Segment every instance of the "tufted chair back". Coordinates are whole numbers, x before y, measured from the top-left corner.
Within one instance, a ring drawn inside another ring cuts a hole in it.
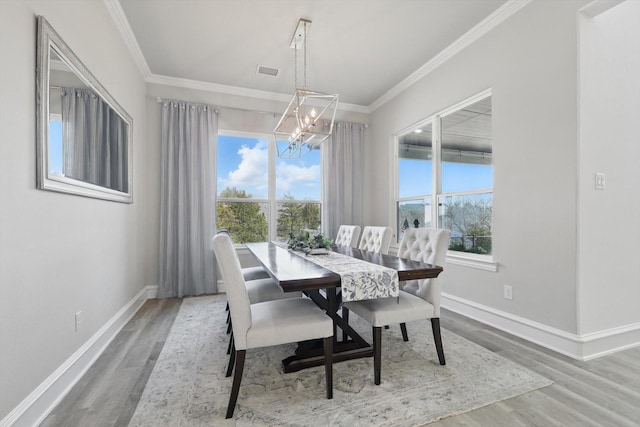
[[[365,226],[363,230],[361,239],[358,248],[362,250],[384,254],[388,254],[392,232],[390,227]]]
[[[356,225],[340,225],[336,238],[334,242],[337,245],[354,247],[354,249],[357,245],[361,230],[360,226]]]
[[[399,257],[441,266],[443,266],[445,261],[451,234],[449,230],[428,228],[410,228],[405,230],[403,238],[399,245],[398,254]],[[415,295],[431,303],[434,307],[434,317],[440,317],[440,301],[441,287],[439,278],[432,278],[400,282],[400,289],[404,291]]]
[[[246,335],[251,325],[251,316],[250,301],[248,295],[239,260],[231,239],[227,233],[217,233],[213,239],[213,246],[218,266],[219,266],[226,289],[229,305],[234,334],[235,348],[241,350],[247,348],[246,339]]]

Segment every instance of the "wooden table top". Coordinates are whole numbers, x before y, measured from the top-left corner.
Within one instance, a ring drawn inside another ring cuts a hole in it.
[[[295,253],[270,242],[259,242],[257,243],[247,243],[246,246],[256,257],[273,279],[279,282],[284,291],[298,291],[336,287],[340,286],[340,276],[306,259],[304,254]],[[334,246],[333,251],[339,253],[396,270],[400,281],[437,277],[443,270],[442,267],[393,256],[364,251],[354,248],[343,246]]]

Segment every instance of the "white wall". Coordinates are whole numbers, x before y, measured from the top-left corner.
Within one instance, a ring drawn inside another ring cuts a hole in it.
[[[148,284],[145,228],[139,226],[147,218],[145,182],[145,85],[102,0],[69,1],[0,0],[0,95],[0,420],[4,417],[34,390]],[[96,77],[133,118],[134,167],[133,186],[134,203],[130,205],[36,190],[35,97],[36,15],[43,15]],[[74,314],[81,309],[83,313],[81,329],[75,333]]]
[[[640,107],[640,1],[627,0],[595,17],[580,16],[580,135],[579,222],[580,332],[586,334],[627,325],[640,324],[640,263],[638,259],[638,248],[640,244],[640,199],[639,195],[640,183],[640,133],[639,129]],[[596,172],[605,173],[606,190],[595,190],[594,177]]]
[[[447,263],[442,277],[444,292],[473,303],[570,333],[577,332],[576,310],[577,104],[577,10],[584,1],[534,1],[387,104],[373,112],[370,119],[370,136],[372,147],[368,152],[368,196],[365,223],[391,223],[390,182],[391,135],[416,122],[488,88],[492,88],[494,169],[494,213],[493,246],[494,258],[499,264],[497,274]],[[510,301],[503,298],[503,285],[512,285],[514,298]]]

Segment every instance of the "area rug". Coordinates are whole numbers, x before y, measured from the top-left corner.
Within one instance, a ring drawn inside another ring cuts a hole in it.
[[[418,426],[453,415],[462,413],[551,384],[549,380],[447,330],[441,330],[447,365],[439,366],[429,321],[407,324],[410,342],[403,342],[398,325],[382,332],[382,384],[375,387],[373,379],[373,360],[368,358],[334,364],[334,399],[325,399],[325,376],[323,367],[307,369],[295,373],[283,374],[281,360],[294,353],[295,345],[287,345],[247,351],[244,373],[233,420],[224,418],[231,388],[231,378],[226,378],[227,350],[225,295],[185,299],[129,425],[140,426]],[[358,332],[371,343],[371,327],[352,313],[350,321]]]

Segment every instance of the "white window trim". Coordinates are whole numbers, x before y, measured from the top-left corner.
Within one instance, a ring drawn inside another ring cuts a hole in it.
[[[424,127],[430,122],[438,140],[433,141],[433,146],[440,146],[440,118],[447,116],[465,107],[492,95],[492,89],[487,89],[471,97],[465,99],[439,112],[412,124],[398,131],[392,135],[392,144],[389,144],[392,152],[389,157],[392,162],[390,169],[392,175],[390,181],[392,187],[390,192],[393,196],[393,202],[390,207],[390,218],[392,218],[392,243],[390,247],[392,253],[397,253],[398,248],[396,224],[398,223],[397,212],[397,202],[414,198],[399,198],[398,166],[399,160],[398,149],[400,136],[408,133],[418,127]],[[485,255],[448,250],[445,262],[486,271],[497,272],[498,264],[493,254]],[[443,196],[449,196],[455,193],[442,194],[441,189],[441,155],[440,150],[434,150],[433,166],[435,173],[435,178],[433,184],[432,195],[435,194],[436,203],[432,203],[432,217],[438,226],[437,198]],[[487,191],[485,190],[469,191],[469,193]]]

